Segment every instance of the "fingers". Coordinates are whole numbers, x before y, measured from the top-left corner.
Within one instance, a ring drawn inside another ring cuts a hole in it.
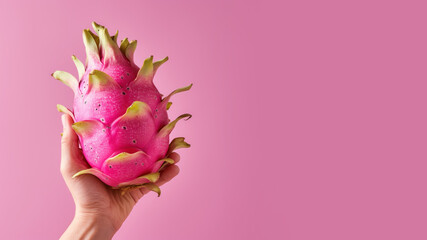
[[[73,122],[72,118],[68,114],[63,114],[61,118],[63,126],[63,132],[61,140],[61,172],[64,178],[70,178],[72,175],[80,170],[85,168],[83,157],[80,148],[79,150],[78,138],[71,126],[72,126]]]
[[[143,189],[137,188],[139,189],[135,189],[129,190],[129,193],[133,200],[134,200],[135,204],[142,198],[145,193],[141,190]]]
[[[173,159],[175,162],[176,163],[178,163],[180,160],[180,155],[178,153],[174,152],[172,152],[169,156],[169,158]]]
[[[169,158],[173,159],[175,162],[174,164],[167,166],[164,170],[160,171],[160,177],[158,181],[157,180],[156,185],[160,186],[164,184],[169,181],[178,174],[180,170],[178,166],[176,165],[174,165],[180,161],[180,156],[178,153],[172,152],[169,156]]]
[[[168,182],[176,176],[177,176],[180,170],[178,166],[174,165],[170,165],[162,171],[160,173],[160,177],[158,181],[154,183],[158,186],[161,186],[166,183]],[[141,193],[144,195],[150,192],[150,190],[146,188],[140,188]]]
[[[63,132],[61,141],[62,153],[64,154],[68,154],[72,151],[73,145],[77,145],[78,148],[78,138],[73,129],[72,128],[73,121],[71,117],[67,114],[63,114],[61,117],[63,128]]]
[[[161,186],[168,182],[179,174],[180,170],[178,166],[176,165],[174,165],[180,161],[180,156],[178,153],[172,152],[169,156],[169,158],[172,158],[175,162],[175,164],[170,165],[165,168],[164,170],[160,171],[160,178],[155,183],[157,186]],[[143,195],[151,191],[145,188],[141,188],[140,190]]]
[[[166,168],[160,173],[160,177],[158,181],[155,184],[159,186],[160,186],[168,182],[173,178],[179,174],[180,170],[178,166],[176,165],[171,165]]]

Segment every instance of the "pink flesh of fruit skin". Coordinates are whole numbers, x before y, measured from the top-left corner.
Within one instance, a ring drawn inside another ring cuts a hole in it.
[[[176,138],[169,145],[169,136],[179,119],[190,118],[191,114],[183,114],[173,121],[169,120],[167,110],[170,105],[170,99],[174,94],[189,90],[192,85],[176,90],[163,99],[153,82],[153,78],[157,70],[168,58],[153,63],[153,56],[145,60],[143,65],[140,69],[133,61],[133,55],[136,48],[136,41],[129,42],[125,37],[119,46],[117,42],[117,35],[110,36],[107,29],[96,23],[92,23],[96,34],[88,30],[83,30],[83,38],[85,45],[87,58],[85,65],[73,56],[74,61],[79,73],[79,80],[68,73],[61,71],[57,71],[51,75],[70,87],[75,92],[74,103],[74,112],[58,104],[58,111],[71,115],[75,121],[73,128],[79,137],[83,153],[87,161],[92,168],[81,171],[75,175],[88,174],[93,174],[106,184],[116,188],[135,186],[146,186],[159,193],[158,187],[153,184],[159,177],[159,169],[164,165],[174,163],[168,156],[174,149],[190,147],[182,138]]]

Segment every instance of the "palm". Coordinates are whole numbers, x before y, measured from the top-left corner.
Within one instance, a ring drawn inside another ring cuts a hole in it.
[[[115,228],[118,229],[130,213],[133,208],[138,201],[148,190],[143,188],[137,189],[132,189],[122,194],[122,190],[113,189],[102,182],[95,176],[88,174],[72,178],[74,174],[89,167],[78,144],[78,139],[71,127],[67,127],[64,132],[62,140],[62,152],[61,171],[65,181],[72,195],[76,205],[77,211],[81,213],[98,214],[109,219]],[[175,165],[171,165],[160,172],[160,177],[156,184],[160,186],[172,179],[179,172],[179,168]],[[71,126],[73,120],[66,115],[63,120],[64,126]],[[169,157],[175,160],[175,162],[179,162],[179,155],[173,152]]]

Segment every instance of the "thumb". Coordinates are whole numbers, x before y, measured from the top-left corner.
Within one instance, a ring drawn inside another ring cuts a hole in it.
[[[67,114],[63,114],[61,118],[63,126],[63,132],[61,142],[61,167],[60,165],[61,172],[64,178],[70,178],[77,172],[85,168],[84,163],[83,156],[79,147],[78,138],[76,134],[72,128],[73,121],[71,117]]]

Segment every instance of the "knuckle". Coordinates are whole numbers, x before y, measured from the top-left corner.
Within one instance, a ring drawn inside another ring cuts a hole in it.
[[[61,144],[68,144],[70,141],[69,137],[64,135],[65,136],[62,136],[61,140]]]
[[[70,170],[69,167],[64,164],[61,164],[60,167],[60,171],[63,176],[69,175]]]

